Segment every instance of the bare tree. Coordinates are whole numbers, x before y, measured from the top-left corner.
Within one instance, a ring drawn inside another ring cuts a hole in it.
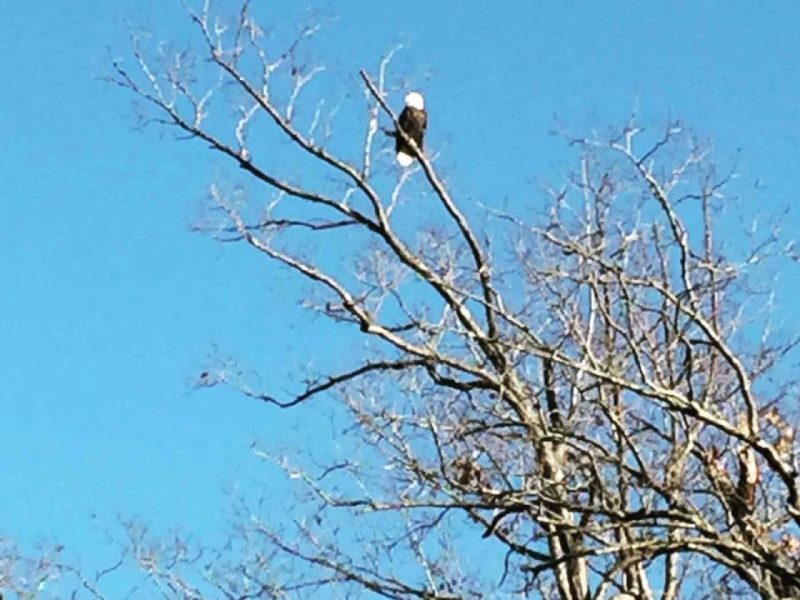
[[[800,597],[800,502],[794,433],[797,381],[786,362],[797,341],[771,323],[770,257],[781,257],[777,231],[737,231],[731,222],[737,206],[725,193],[733,174],[716,167],[709,149],[676,121],[654,135],[632,121],[591,139],[565,135],[577,156],[577,170],[530,202],[536,210],[468,206],[452,196],[432,157],[415,147],[416,165],[402,172],[392,162],[388,132],[414,143],[398,127],[392,93],[401,89],[391,71],[393,51],[360,75],[361,95],[336,111],[314,85],[326,72],[306,62],[319,24],[302,27],[289,47],[274,47],[245,1],[234,19],[216,17],[208,2],[190,16],[204,48],[199,57],[133,37],[132,59],[114,61],[112,81],[142,100],[143,118],[201,142],[242,170],[245,181],[232,189],[213,183],[207,229],[225,242],[241,242],[308,283],[307,308],[368,340],[363,355],[344,358],[341,371],[308,379],[296,397],[281,397],[253,386],[224,363],[202,374],[200,385],[228,384],[271,407],[321,410],[320,397],[339,400],[330,411],[348,422],[342,456],[276,456],[258,448],[301,486],[303,504],[284,520],[264,518],[246,506],[228,547],[196,553],[178,541],[157,548],[132,535],[132,554],[165,597],[286,598],[320,597],[457,598],[537,597],[569,600],[757,597],[772,600]],[[334,112],[362,131],[358,139],[334,137]],[[275,148],[278,138],[296,154],[296,161],[284,161]]]
[[[46,589],[50,583],[58,578],[57,564],[61,548],[57,547],[43,551],[35,558],[31,558],[14,543],[9,539],[0,537],[0,600],[4,598],[3,593],[12,594],[20,598],[35,598]]]

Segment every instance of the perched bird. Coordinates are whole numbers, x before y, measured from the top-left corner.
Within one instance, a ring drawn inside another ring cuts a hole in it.
[[[423,147],[423,139],[427,124],[427,114],[424,107],[424,98],[419,92],[409,92],[405,98],[405,106],[398,119],[399,126],[405,134],[415,142],[420,151]],[[397,131],[395,134],[397,162],[403,167],[407,167],[412,164],[415,154],[411,147]]]

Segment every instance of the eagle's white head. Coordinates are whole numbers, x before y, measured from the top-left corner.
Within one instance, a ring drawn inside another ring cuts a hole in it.
[[[424,99],[422,95],[417,92],[409,92],[405,97],[405,105],[411,108],[419,110],[424,110]]]

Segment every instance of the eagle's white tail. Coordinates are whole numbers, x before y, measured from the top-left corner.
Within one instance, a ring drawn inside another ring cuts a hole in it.
[[[414,157],[402,151],[401,151],[396,154],[397,162],[403,167],[407,167],[411,165],[414,159]]]

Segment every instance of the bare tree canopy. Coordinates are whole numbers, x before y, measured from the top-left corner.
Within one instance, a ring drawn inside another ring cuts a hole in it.
[[[332,411],[340,426],[348,457],[316,453],[313,460],[256,449],[298,485],[299,505],[285,515],[264,516],[243,503],[238,527],[225,548],[192,550],[182,539],[157,541],[130,524],[129,556],[145,575],[133,594],[181,598],[307,598],[376,597],[399,599],[537,598],[564,600],[718,598],[800,599],[800,499],[795,438],[797,380],[788,362],[798,340],[772,325],[770,259],[783,255],[776,230],[760,234],[731,226],[737,205],[725,195],[733,173],[716,164],[710,150],[677,120],[652,133],[633,118],[621,127],[587,137],[563,135],[574,150],[575,170],[537,196],[506,207],[480,206],[455,198],[436,163],[436,107],[430,107],[425,152],[397,125],[405,89],[392,71],[393,50],[361,71],[345,107],[347,140],[334,137],[336,112],[313,84],[327,72],[305,61],[320,24],[305,26],[288,46],[275,47],[245,1],[235,19],[220,18],[208,4],[189,13],[203,47],[197,56],[134,36],[131,56],[114,62],[111,81],[137,97],[144,119],[209,147],[239,169],[240,185],[210,184],[208,218],[202,226],[222,241],[245,244],[308,285],[308,310],[363,338],[363,355],[342,357],[342,370],[309,378],[296,396],[254,387],[223,364],[201,374],[200,386],[231,385],[269,410]],[[405,170],[395,165],[393,135],[403,138],[418,160]],[[81,595],[103,598],[99,579],[83,575]],[[284,161],[283,152],[297,153],[297,162]]]

